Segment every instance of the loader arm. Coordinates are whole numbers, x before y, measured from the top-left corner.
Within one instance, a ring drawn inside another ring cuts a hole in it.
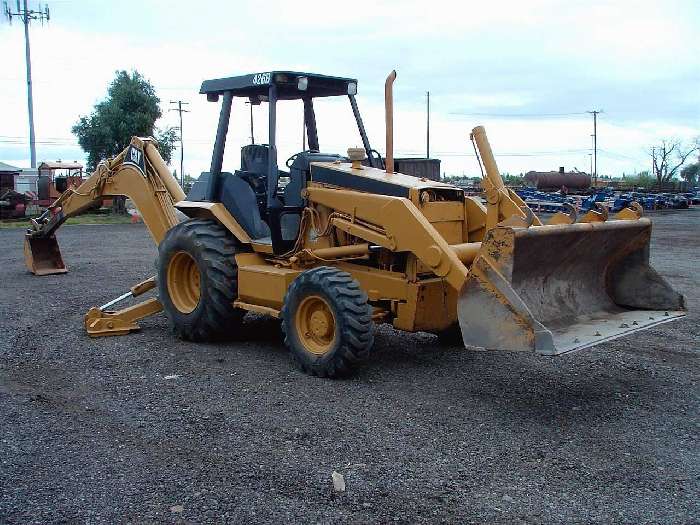
[[[465,344],[470,347],[532,351],[550,356],[584,348],[686,315],[684,298],[649,265],[650,220],[641,217],[641,208],[633,205],[610,218],[606,209],[584,215],[577,224],[576,210],[557,214],[545,225],[518,196],[504,185],[483,128],[478,126],[472,132],[475,149],[484,168],[484,184],[487,200],[485,209],[472,209],[475,220],[470,217],[470,199],[465,200],[465,221],[461,243],[448,242],[425,213],[429,208],[395,190],[395,185],[412,183],[401,179],[402,175],[358,171],[356,176],[388,185],[385,192],[372,193],[336,187],[329,184],[363,187],[339,175],[334,179],[321,170],[334,169],[343,174],[353,169],[319,165],[318,177],[306,189],[309,201],[332,210],[329,224],[345,233],[393,252],[409,252],[457,292],[457,315]],[[483,235],[470,235],[470,227],[484,230]]]
[[[307,191],[311,201],[341,212],[369,224],[369,228],[356,221],[337,217],[332,219],[332,223],[335,227],[348,233],[397,252],[411,252],[438,276],[444,278],[456,291],[460,291],[468,275],[468,269],[462,262],[458,255],[410,200],[405,198],[350,191],[340,192],[334,189],[311,185]],[[476,245],[480,243],[469,243]]]
[[[490,230],[502,221],[514,217],[526,220],[532,225],[539,226],[543,225],[540,219],[532,214],[525,202],[513,191],[506,187],[501,177],[483,127],[479,126],[473,129],[470,137],[474,144],[477,156],[483,171],[483,185],[486,196],[487,204],[486,230]]]

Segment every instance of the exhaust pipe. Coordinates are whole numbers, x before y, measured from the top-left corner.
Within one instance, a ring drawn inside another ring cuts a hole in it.
[[[393,83],[396,78],[396,71],[392,69],[385,82],[385,114],[386,136],[386,160],[385,165],[387,173],[394,173],[393,142]]]

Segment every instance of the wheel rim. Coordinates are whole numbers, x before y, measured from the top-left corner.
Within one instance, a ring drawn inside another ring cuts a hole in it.
[[[200,297],[200,272],[194,259],[188,253],[180,251],[173,255],[168,266],[167,275],[167,286],[170,298],[174,306],[181,312],[186,314],[190,313],[197,307]]]
[[[301,342],[307,351],[317,356],[322,356],[329,352],[332,348],[335,337],[335,317],[331,308],[327,301],[323,298],[316,295],[312,295],[303,299],[298,308],[296,314],[295,322],[298,335]]]

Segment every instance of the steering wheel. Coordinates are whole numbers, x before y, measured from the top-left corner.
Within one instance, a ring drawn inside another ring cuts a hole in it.
[[[312,150],[304,150],[304,151],[296,153],[289,157],[285,163],[285,165],[289,168],[291,168],[292,163],[294,162],[299,155],[312,152]]]
[[[385,169],[385,166],[384,161],[381,155],[378,151],[374,149],[370,149],[369,153],[371,158],[376,158],[379,162],[379,166],[381,169]]]

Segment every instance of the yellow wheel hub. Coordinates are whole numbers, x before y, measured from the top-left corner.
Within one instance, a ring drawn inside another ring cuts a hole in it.
[[[304,298],[298,307],[295,318],[296,329],[300,339],[306,350],[315,355],[320,356],[325,355],[332,347],[335,337],[335,318],[332,309],[326,300],[319,296],[314,295]]]
[[[195,261],[187,252],[178,252],[171,258],[167,272],[167,287],[170,298],[174,306],[181,312],[185,314],[191,313],[198,305],[200,297],[200,273]]]

